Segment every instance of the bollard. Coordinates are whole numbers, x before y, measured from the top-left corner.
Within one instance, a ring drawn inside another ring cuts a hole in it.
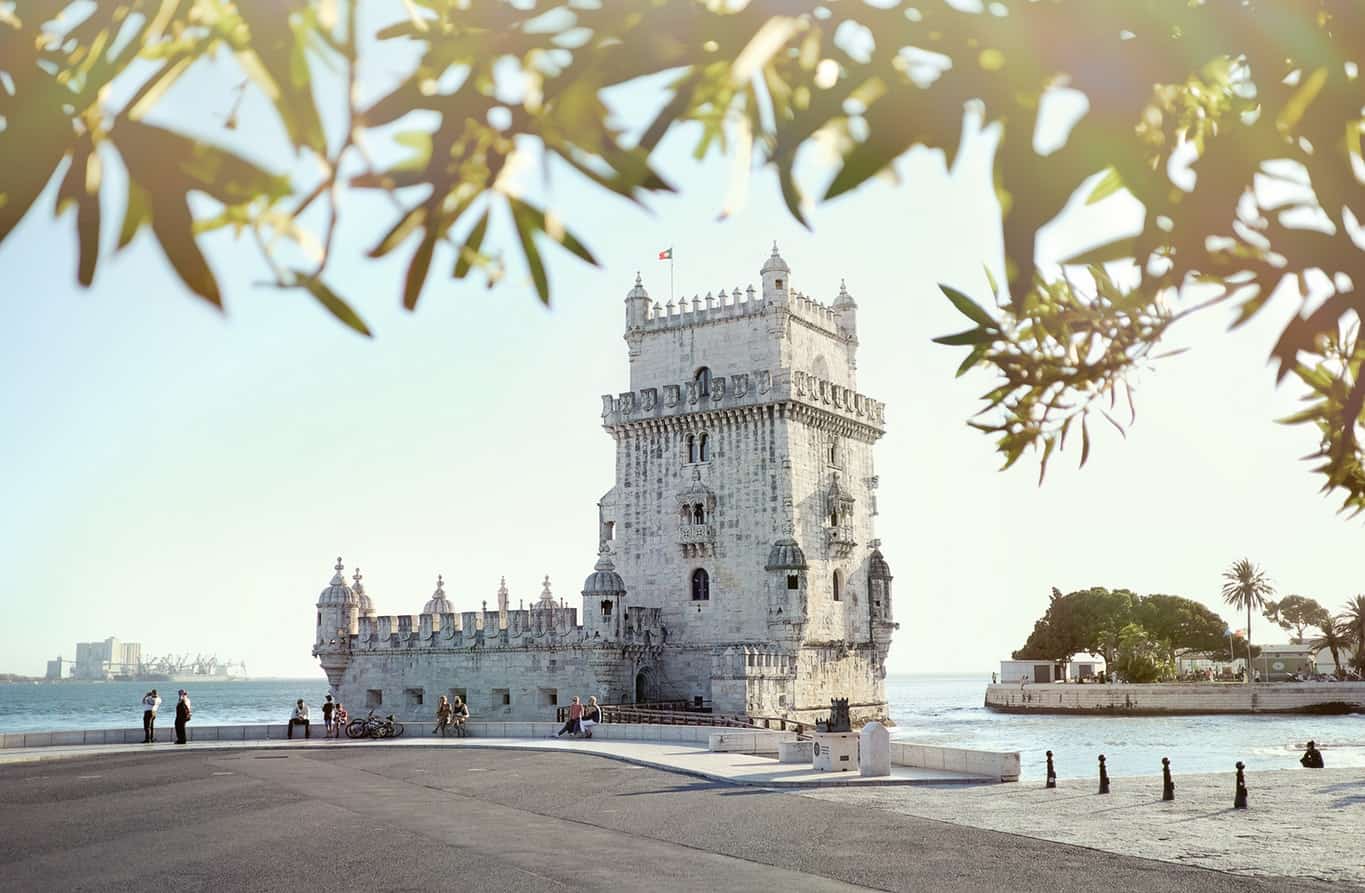
[[[1046,769],[1046,781],[1045,788],[1051,789],[1056,787],[1056,776],[1053,761],[1053,752],[1049,750],[1046,753],[1047,764]]]
[[[1236,764],[1236,787],[1234,803],[1234,809],[1248,809],[1247,794],[1247,790],[1244,775],[1244,763],[1239,760]]]
[[[1099,794],[1106,794],[1110,793],[1109,776],[1108,778],[1105,762],[1105,757],[1102,753],[1099,757]]]
[[[1175,799],[1174,790],[1174,785],[1170,770],[1170,762],[1168,758],[1162,757],[1163,788],[1162,801],[1172,801]]]

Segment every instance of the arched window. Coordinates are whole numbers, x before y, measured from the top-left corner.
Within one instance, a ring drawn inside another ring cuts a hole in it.
[[[828,464],[833,465],[837,465],[837,442],[831,439],[828,449]]]
[[[699,568],[693,572],[691,579],[691,599],[694,601],[709,601],[709,576],[705,569]]]
[[[613,608],[613,602],[609,599],[603,599],[600,603],[601,615],[603,619],[608,619],[611,617]]]
[[[707,433],[701,433],[699,440],[699,448],[698,453],[699,457],[699,461],[705,462],[710,460],[709,439]]]
[[[799,589],[799,575],[794,573],[789,573],[787,576],[787,590],[795,590]]]
[[[832,527],[838,527],[839,523],[839,515],[837,509],[831,511],[830,519],[830,523]]]
[[[842,586],[843,582],[841,572],[837,570],[833,572],[832,583],[833,600],[837,602],[841,600],[842,592]]]
[[[699,396],[704,397],[709,396],[711,378],[711,374],[708,367],[700,367],[694,376]]]
[[[695,435],[689,434],[686,439],[687,459],[688,464],[697,462],[697,445]]]
[[[693,508],[693,523],[699,525],[705,523],[704,509],[701,503],[696,503]]]

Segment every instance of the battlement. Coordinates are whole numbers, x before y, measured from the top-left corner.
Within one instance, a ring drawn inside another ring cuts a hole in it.
[[[648,309],[642,328],[646,333],[692,327],[737,319],[760,316],[766,312],[776,312],[779,307],[807,325],[836,338],[845,338],[849,336],[840,330],[838,311],[794,289],[788,291],[788,300],[783,304],[763,300],[762,294],[750,284],[743,292],[737,287],[730,291],[708,292],[704,295],[694,294],[690,299],[685,296],[676,303],[670,301],[666,304],[653,303]]]
[[[625,392],[618,395],[602,395],[602,420],[605,427],[703,412],[777,403],[796,402],[835,414],[883,432],[885,427],[885,404],[815,375],[795,370],[785,377],[775,376],[768,370],[712,377],[708,393],[702,393],[699,381],[691,381]]]
[[[660,608],[627,608],[620,640],[605,640],[578,624],[577,609],[570,607],[534,608],[517,610],[407,615],[391,615],[359,618],[357,634],[351,636],[350,648],[354,651],[403,650],[449,650],[479,648],[500,648],[521,649],[544,646],[612,644],[650,644],[660,641],[662,626]]]

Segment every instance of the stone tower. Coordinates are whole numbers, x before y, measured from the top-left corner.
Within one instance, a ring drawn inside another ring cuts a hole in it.
[[[616,443],[616,484],[600,501],[600,543],[629,592],[631,607],[658,610],[666,647],[636,671],[636,700],[702,699],[718,711],[811,718],[828,711],[830,697],[847,697],[858,718],[885,717],[884,664],[892,633],[891,575],[873,528],[876,509],[873,446],[884,432],[884,405],[856,392],[857,306],[844,285],[832,305],[818,303],[794,288],[790,267],[774,247],[760,269],[761,287],[714,291],[662,307],[651,300],[639,276],[625,299],[630,390],[603,398],[603,425]]]

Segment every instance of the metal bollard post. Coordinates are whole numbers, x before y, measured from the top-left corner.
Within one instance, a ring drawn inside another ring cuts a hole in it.
[[[1047,762],[1046,773],[1046,782],[1045,787],[1049,789],[1056,788],[1056,776],[1053,761],[1053,752],[1049,750],[1046,753]]]
[[[1105,763],[1105,757],[1102,753],[1098,758],[1099,762],[1099,794],[1106,794],[1110,793],[1110,786]]]
[[[1239,760],[1236,764],[1236,789],[1234,803],[1234,809],[1248,809],[1247,794],[1247,790],[1244,775],[1244,763]]]
[[[1163,788],[1162,801],[1172,801],[1175,799],[1174,786],[1170,770],[1170,762],[1168,758],[1162,757]]]

